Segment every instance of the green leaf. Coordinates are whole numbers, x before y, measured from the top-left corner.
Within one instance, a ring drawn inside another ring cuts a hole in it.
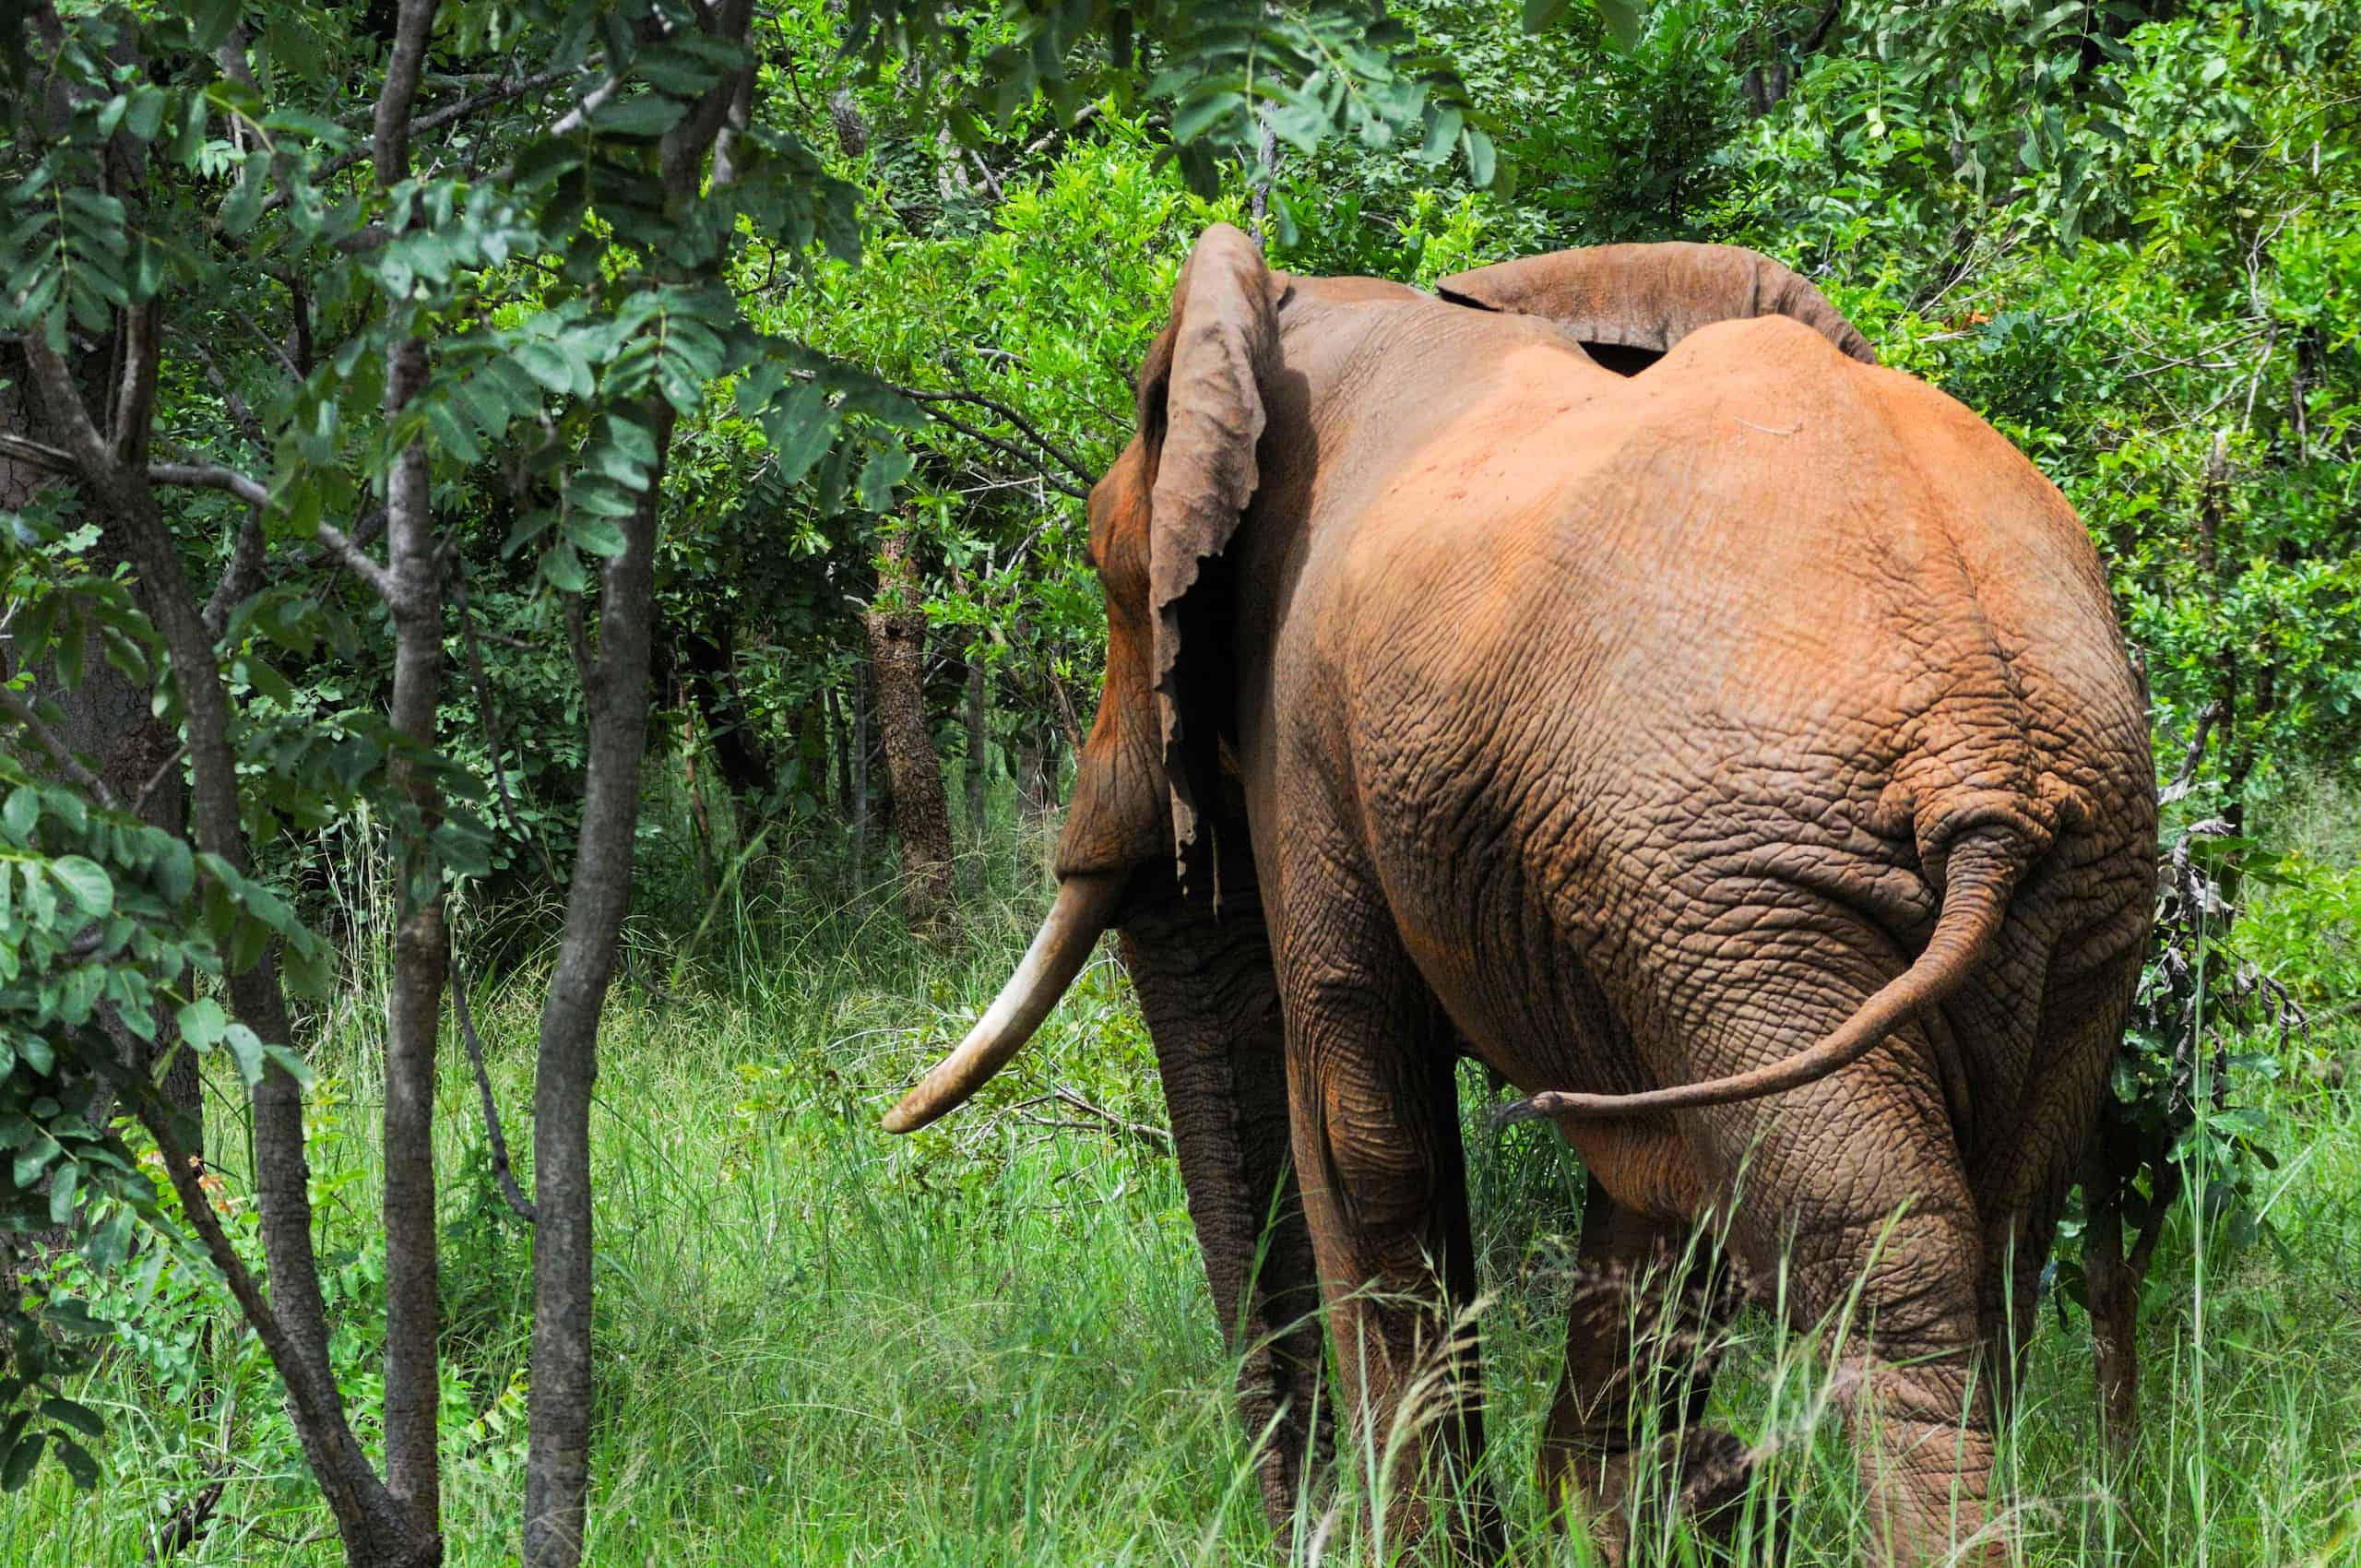
[[[47,1440],[46,1432],[35,1431],[19,1440],[8,1454],[4,1467],[0,1467],[0,1490],[12,1493],[22,1489],[37,1464],[43,1445]]]
[[[540,564],[540,576],[561,592],[580,593],[587,588],[587,578],[575,548],[570,541],[562,539],[542,554]]]
[[[262,1042],[252,1028],[242,1023],[231,1023],[223,1032],[222,1039],[234,1060],[243,1080],[249,1088],[258,1084],[262,1076],[265,1058]]]
[[[1192,96],[1174,112],[1171,124],[1171,134],[1175,142],[1184,145],[1194,141],[1209,128],[1227,116],[1243,111],[1246,100],[1238,92],[1213,92]]]
[[[30,783],[18,787],[10,795],[4,807],[0,807],[0,823],[4,823],[10,837],[20,841],[29,840],[38,819],[40,809],[40,790]]]
[[[599,557],[611,559],[622,555],[627,547],[627,540],[621,528],[610,518],[575,511],[569,513],[564,525],[564,536],[581,550]]]
[[[1599,16],[1608,36],[1620,49],[1629,50],[1638,43],[1642,30],[1642,17],[1638,0],[1593,0],[1594,6]]]
[[[682,101],[655,93],[643,93],[610,101],[589,117],[588,126],[598,134],[632,138],[646,138],[660,136],[681,121],[686,115],[687,106]]]
[[[219,1003],[210,998],[201,998],[180,1006],[176,1012],[176,1021],[181,1037],[193,1048],[199,1051],[208,1050],[221,1040],[229,1022],[226,1013]]]
[[[102,1437],[104,1431],[102,1419],[87,1407],[74,1401],[57,1396],[42,1399],[40,1408],[42,1416],[94,1439]]]
[[[71,1223],[75,1209],[75,1201],[80,1176],[79,1167],[70,1160],[60,1164],[53,1179],[49,1195],[49,1212],[52,1225],[63,1228]]]
[[[1494,145],[1489,135],[1480,130],[1471,128],[1465,133],[1464,145],[1467,160],[1471,183],[1480,188],[1490,188],[1497,173],[1497,160]]]
[[[113,908],[114,892],[113,881],[103,868],[82,855],[67,855],[51,863],[50,872],[66,889],[85,913],[93,919],[104,916]]]
[[[56,1455],[77,1486],[86,1491],[96,1489],[100,1474],[98,1464],[88,1452],[71,1439],[56,1437]]]
[[[897,440],[879,447],[863,466],[858,483],[858,494],[861,505],[870,512],[882,513],[891,509],[894,489],[908,478],[915,466],[913,457]]]
[[[152,140],[160,126],[168,97],[161,89],[144,83],[132,89],[125,125],[132,136],[143,143]]]

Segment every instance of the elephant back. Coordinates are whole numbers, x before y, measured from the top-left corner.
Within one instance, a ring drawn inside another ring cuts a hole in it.
[[[1507,262],[1447,277],[1436,286],[1439,296],[1453,303],[1496,312],[1535,315],[1553,320],[1584,342],[1599,362],[1628,375],[1652,363],[1690,334],[1714,322],[1775,315],[1797,319],[1857,362],[1877,363],[1876,352],[1860,332],[1807,279],[1774,259],[1745,247],[1684,243],[1616,244],[1562,251]]]

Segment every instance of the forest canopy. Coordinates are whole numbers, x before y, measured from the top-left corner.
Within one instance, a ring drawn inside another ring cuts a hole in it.
[[[1085,499],[1133,434],[1134,380],[1193,239],[1215,220],[1247,228],[1277,268],[1412,282],[1559,247],[1679,239],[1752,246],[1808,276],[1895,366],[1960,398],[2030,456],[2089,526],[2148,696],[2178,881],[2077,1231],[2180,1279],[2193,1205],[2242,1245],[2275,1238],[2261,1182],[2308,1136],[2274,1088],[2350,1048],[2361,897],[2347,815],[2361,742],[2361,8],[2333,0],[1654,0],[947,6],[935,0],[488,0],[93,5],[34,0],[6,12],[0,356],[0,1540],[38,1541],[73,1486],[100,1485],[106,1541],[168,1558],[224,1527],[333,1533],[353,1562],[437,1562],[494,1508],[532,1564],[573,1563],[611,1520],[597,1489],[631,1464],[602,1389],[629,1383],[602,1348],[661,1339],[604,1295],[610,1138],[600,1052],[650,1045],[664,1010],[743,1006],[785,1041],[714,1059],[718,1181],[808,1116],[855,1140],[1003,961],[1098,684],[1106,636]],[[1056,1062],[985,1097],[1006,1134],[1046,1118],[1157,1158],[1162,1111],[1137,1016],[1103,977]],[[982,1134],[938,1133],[890,1156],[890,1182],[978,1196],[1016,1167]],[[2073,1240],[2055,1276],[2078,1301],[2087,1259]]]

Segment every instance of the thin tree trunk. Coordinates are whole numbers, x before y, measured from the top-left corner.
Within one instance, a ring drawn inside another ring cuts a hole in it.
[[[832,683],[825,691],[825,705],[830,746],[833,753],[836,779],[836,801],[840,821],[850,821],[853,808],[851,739],[837,690]]]
[[[430,842],[443,803],[431,778],[397,755],[388,771],[417,816],[397,842],[398,910],[388,1014],[383,1123],[386,1253],[386,1442],[388,1488],[421,1535],[439,1530],[439,1309],[435,1178],[433,1136],[436,1064],[448,952],[440,861]],[[441,564],[432,527],[427,452],[421,441],[397,456],[387,486],[389,560],[397,592],[393,614],[396,646],[391,717],[393,728],[425,753],[435,749],[443,663]],[[386,397],[388,424],[426,383],[424,343],[412,338],[394,350]]]
[[[647,735],[654,545],[662,477],[675,414],[658,399],[643,407],[658,456],[643,502],[627,521],[625,547],[602,571],[599,648],[586,699],[588,751],[585,798],[562,943],[541,1016],[535,1098],[534,1315],[531,1355],[524,1545],[527,1568],[572,1568],[580,1562],[587,1508],[591,1407],[592,1230],[589,1123],[599,1023],[629,900],[636,809]]]
[[[440,861],[430,841],[443,804],[432,778],[398,754],[389,760],[389,780],[416,815],[397,839],[397,913],[385,1067],[383,1212],[386,1241],[386,1323],[385,1420],[387,1490],[433,1561],[441,1560],[439,1458],[439,1306],[435,1178],[433,1134],[437,1051],[448,955]],[[423,439],[415,438],[396,456],[386,483],[388,561],[396,653],[390,718],[392,728],[425,754],[435,751],[443,666],[442,564],[433,535],[429,457]],[[409,176],[409,119],[439,0],[403,0],[373,125],[372,165],[380,188],[389,192]],[[387,427],[395,427],[428,381],[425,341],[412,334],[391,350],[383,404]]]
[[[711,817],[705,795],[698,758],[700,749],[694,713],[683,712],[681,736],[683,779],[689,801],[697,858],[700,886],[709,899],[718,889]]]
[[[965,797],[966,817],[969,833],[979,838],[983,836],[989,739],[986,671],[980,650],[981,636],[971,635],[965,659],[966,678],[964,711],[967,749],[965,763]]]
[[[2137,1283],[2127,1277],[2121,1208],[2110,1197],[2101,1194],[2102,1182],[2086,1187],[2089,1209],[2083,1246],[2084,1296],[2091,1324],[2096,1408],[2101,1434],[2111,1453],[2119,1459],[2129,1453],[2137,1431],[2138,1408]]]
[[[905,917],[913,933],[937,933],[957,915],[952,838],[941,766],[931,742],[925,717],[923,680],[924,614],[915,607],[918,585],[906,534],[888,537],[880,554],[875,605],[866,616],[882,738],[893,795],[894,826],[901,846]]]
[[[639,788],[647,731],[655,546],[676,410],[658,396],[639,410],[655,454],[641,500],[624,524],[624,548],[601,569],[599,647],[586,683],[587,783],[564,932],[541,1016],[535,1094],[534,1299],[523,1547],[524,1568],[575,1568],[583,1557],[592,1409],[593,1218],[589,1128],[599,1024],[629,904]],[[707,160],[750,64],[707,90],[659,144],[666,198],[686,207],[706,177]],[[745,50],[751,41],[752,0],[726,0],[697,13],[706,30]],[[717,185],[729,183],[732,169],[714,171]]]
[[[1037,821],[1057,812],[1056,784],[1062,754],[1060,735],[1054,727],[1044,727],[1036,731],[1032,739],[1018,754],[1017,775],[1019,799],[1026,817]]]
[[[731,795],[742,809],[758,804],[778,783],[778,769],[748,724],[735,679],[732,642],[726,628],[716,637],[694,634],[680,639],[680,663],[686,675],[685,684],[704,721],[706,743]]]
[[[854,700],[854,739],[852,763],[852,816],[855,832],[853,883],[856,893],[865,889],[865,861],[871,818],[869,760],[872,682],[868,660],[864,659],[856,671]]]

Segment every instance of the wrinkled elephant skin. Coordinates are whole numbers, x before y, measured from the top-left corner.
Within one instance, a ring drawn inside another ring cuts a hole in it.
[[[1418,1531],[1482,1443],[1478,1358],[1445,1328],[1475,1292],[1453,1060],[1473,1054],[1554,1114],[1593,1173],[1584,1260],[1641,1265],[1701,1215],[1726,1217],[1730,1249],[1811,1322],[1860,1294],[1844,1373],[1881,1561],[1940,1558],[1984,1527],[1999,1384],[2009,1384],[2033,1291],[2123,1026],[2144,939],[2155,851],[2153,771],[2142,707],[2088,536],[2062,497],[2006,441],[1952,399],[1891,370],[1809,284],[1750,251],[1634,245],[1529,259],[1446,280],[1440,298],[1393,284],[1272,274],[1242,234],[1216,226],[1198,243],[1140,385],[1137,437],[1092,494],[1091,552],[1109,604],[1109,674],[1061,840],[1062,944],[1091,937],[1073,909],[1108,909],[1146,1009],[1216,1307],[1244,1354],[1240,1408],[1260,1433],[1264,1499],[1282,1519],[1328,1449],[1313,1295],[1325,1296],[1347,1415],[1382,1432],[1418,1382],[1450,1393],[1397,1477],[1393,1523]],[[1619,1325],[1577,1313],[1543,1451],[1544,1482],[1603,1503],[1635,1459]],[[943,1114],[974,1087],[937,1075],[895,1111],[898,1130]],[[1441,1521],[1477,1551],[1495,1529],[1488,1504],[1464,1485]],[[988,1024],[961,1059],[996,1063],[1021,1041]],[[994,1016],[1037,1018],[1048,1001],[1022,976]],[[2005,1544],[1989,1531],[1965,1555],[1999,1565]]]

